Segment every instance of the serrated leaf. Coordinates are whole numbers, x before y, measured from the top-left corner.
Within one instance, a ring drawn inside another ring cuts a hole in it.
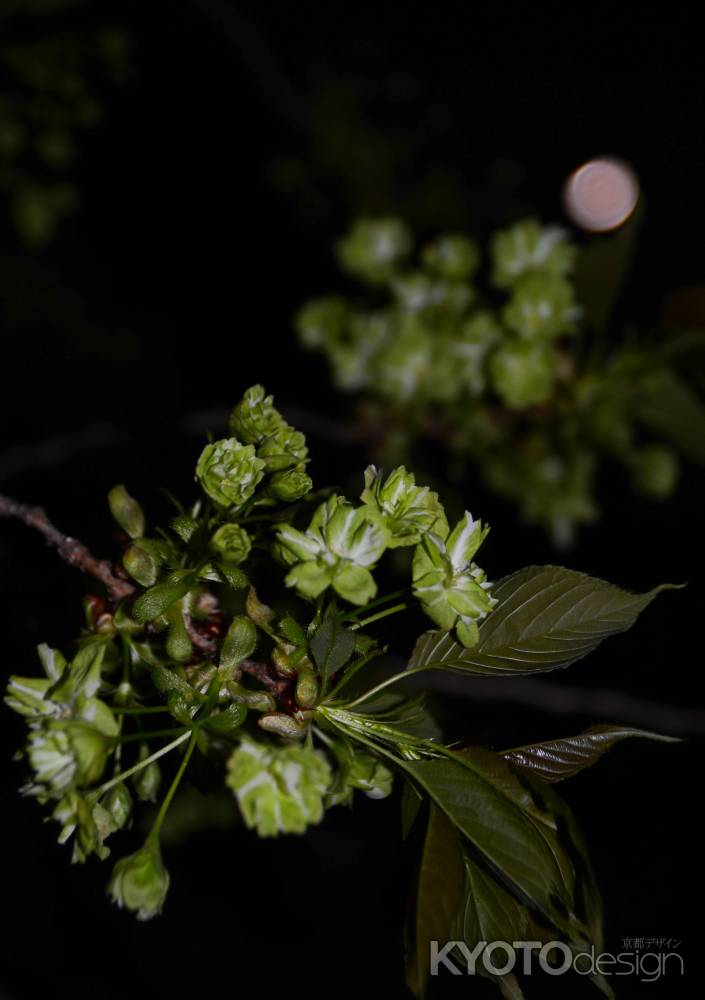
[[[528,932],[532,922],[530,912],[482,865],[467,852],[464,859],[465,881],[465,899],[461,917],[462,938],[471,953],[479,942],[538,940],[534,926],[530,937]],[[508,1000],[523,1000],[523,993],[514,974],[495,976],[489,973],[481,960],[476,966],[478,971],[498,984],[503,995]]]
[[[606,724],[593,726],[580,735],[528,745],[502,752],[502,756],[513,765],[534,774],[544,782],[553,783],[566,779],[595,764],[611,747],[625,739],[639,737],[664,742],[679,742],[678,738],[666,736],[633,728]]]
[[[452,939],[452,935],[463,900],[464,879],[462,854],[458,834],[452,821],[439,809],[432,805],[419,869],[416,896],[405,932],[407,955],[407,983],[417,998],[424,995],[429,977],[430,941],[445,942]]]
[[[325,620],[310,640],[310,649],[321,677],[324,682],[346,664],[350,659],[355,649],[355,633],[343,627],[337,619],[332,617]]]
[[[662,585],[645,594],[633,594],[605,581],[576,571],[554,566],[531,566],[500,580],[492,591],[499,603],[481,626],[479,643],[469,650],[455,642],[450,633],[439,631],[425,633],[417,640],[408,668],[442,669],[464,673],[509,676],[519,673],[538,673],[566,667],[588,654],[609,636],[626,631],[657,594],[672,585]]]
[[[496,755],[496,759],[491,770],[484,761],[458,762],[448,758],[405,761],[401,765],[481,853],[524,898],[557,925],[570,929],[572,902],[570,885],[566,883],[567,866],[556,844],[547,840],[545,832],[538,827],[527,811],[529,795],[519,788],[519,782],[503,784],[497,773],[511,772],[509,766]]]

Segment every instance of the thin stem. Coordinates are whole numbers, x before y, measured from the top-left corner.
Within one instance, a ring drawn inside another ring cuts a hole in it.
[[[340,620],[347,621],[356,620],[362,614],[366,613],[374,608],[382,605],[405,595],[409,593],[409,588],[403,588],[374,600],[352,612],[344,614]]]
[[[177,734],[183,735],[184,731],[183,727],[148,731],[133,733],[119,739],[122,744],[129,742],[149,740],[149,739],[170,736]]]
[[[188,738],[191,731],[187,730],[176,739],[153,754],[129,768],[91,792],[91,795],[97,799],[105,792],[146,767],[174,749]]]
[[[168,713],[169,709],[164,706],[139,706],[137,707],[115,707],[111,710],[118,715],[141,715],[161,713]]]
[[[191,734],[191,738],[180,765],[169,789],[162,803],[148,839],[157,838],[168,809],[181,781],[187,767],[196,744],[197,733],[194,730]]]
[[[350,631],[355,630],[403,610],[409,609],[412,605],[407,602],[402,602],[390,608],[385,609],[369,617],[357,622],[350,626]]]
[[[393,675],[360,696],[352,702],[346,705],[346,710],[355,707],[390,686],[409,677],[427,670],[428,666],[416,667],[418,668],[409,669],[397,674]]]

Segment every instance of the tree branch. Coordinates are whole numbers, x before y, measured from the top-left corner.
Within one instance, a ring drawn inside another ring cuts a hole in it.
[[[132,595],[136,591],[132,584],[116,576],[110,561],[97,559],[82,542],[59,531],[50,521],[44,510],[39,507],[32,507],[0,494],[0,517],[13,518],[18,520],[42,534],[49,545],[54,547],[65,562],[100,581],[106,589],[111,601],[116,602]]]

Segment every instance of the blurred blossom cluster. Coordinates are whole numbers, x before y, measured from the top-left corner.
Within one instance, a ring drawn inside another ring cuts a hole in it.
[[[380,457],[386,462],[412,461],[413,444],[420,438],[441,439],[454,455],[457,479],[465,480],[471,462],[491,488],[516,503],[525,521],[545,526],[560,547],[571,544],[576,528],[597,518],[596,478],[601,462],[613,460],[626,467],[639,494],[662,498],[672,494],[679,473],[675,444],[697,461],[703,448],[683,448],[681,428],[663,420],[663,409],[675,405],[684,425],[691,421],[705,430],[705,412],[699,400],[664,361],[658,345],[619,344],[613,351],[585,349],[593,333],[578,299],[576,271],[581,256],[565,230],[529,218],[492,235],[487,252],[464,234],[444,234],[416,250],[413,235],[400,218],[358,220],[336,247],[340,267],[363,286],[355,297],[328,296],[308,302],[297,315],[296,328],[303,347],[324,354],[337,387],[364,400],[359,414],[380,432]],[[652,429],[670,440],[658,443],[648,437]]]
[[[98,125],[103,117],[102,89],[123,79],[128,69],[128,38],[123,30],[109,24],[95,24],[84,10],[91,2],[25,0],[24,4],[5,4],[0,25],[0,75],[4,82],[0,96],[0,191],[7,199],[20,239],[32,246],[41,246],[52,238],[58,225],[78,205],[78,192],[70,174],[76,158],[80,134]]]

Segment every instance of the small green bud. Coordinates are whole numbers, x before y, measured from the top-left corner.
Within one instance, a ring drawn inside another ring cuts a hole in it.
[[[295,691],[295,696],[297,704],[304,709],[310,709],[315,705],[318,698],[318,682],[313,671],[309,669],[302,669],[298,674]]]
[[[308,728],[307,723],[299,721],[292,716],[285,713],[275,712],[274,713],[262,715],[258,720],[258,724],[263,730],[288,739],[302,739],[306,734]]]
[[[288,425],[284,424],[280,427],[258,447],[257,454],[259,458],[264,461],[269,472],[281,471],[300,464],[306,461],[308,454],[305,436]]]
[[[276,709],[276,700],[270,693],[262,691],[252,691],[233,681],[227,683],[227,688],[234,700],[241,702],[249,709],[260,712],[273,713]]]
[[[154,761],[144,767],[132,777],[132,785],[139,800],[143,802],[155,802],[157,798],[158,793],[161,783],[161,770],[157,761]],[[139,758],[143,760],[150,755],[146,744],[141,744]]]
[[[236,405],[231,414],[229,422],[230,430],[235,437],[247,444],[259,445],[267,438],[276,433],[285,423],[283,418],[273,405],[273,396],[267,395],[263,385],[254,385],[246,391],[241,401]]]
[[[132,813],[132,797],[127,787],[124,783],[120,783],[105,793],[101,800],[100,804],[110,816],[116,830],[122,829],[127,825]]]
[[[143,847],[133,854],[118,861],[114,867],[108,890],[113,902],[136,913],[139,920],[148,920],[161,912],[169,887],[169,875],[163,865],[159,844],[156,839],[149,838]]]
[[[230,625],[222,646],[220,657],[220,666],[228,668],[237,667],[244,660],[251,656],[256,647],[258,638],[256,626],[251,619],[245,616],[235,616]]]
[[[151,587],[156,583],[158,572],[158,564],[154,557],[136,544],[131,544],[124,553],[122,560],[124,567],[131,577],[144,587]]]
[[[264,474],[265,462],[256,456],[253,444],[244,445],[234,438],[221,440],[207,445],[203,450],[197,464],[196,475],[206,493],[218,504],[223,507],[240,506],[250,499]]]
[[[138,502],[131,497],[124,485],[120,484],[112,488],[108,494],[109,507],[113,517],[124,531],[132,538],[139,538],[144,534],[145,526],[145,520],[143,512]]]
[[[234,565],[244,562],[249,556],[251,549],[251,542],[248,534],[241,526],[234,524],[224,524],[216,531],[211,540],[211,546],[224,562]]]
[[[296,675],[298,671],[298,667],[290,662],[290,655],[294,650],[295,647],[288,643],[283,648],[279,647],[275,647],[271,654],[271,658],[278,672],[286,677],[292,677]]]
[[[304,472],[296,468],[275,473],[272,477],[267,488],[267,494],[279,500],[290,502],[300,499],[312,489],[313,483],[310,477]]]

